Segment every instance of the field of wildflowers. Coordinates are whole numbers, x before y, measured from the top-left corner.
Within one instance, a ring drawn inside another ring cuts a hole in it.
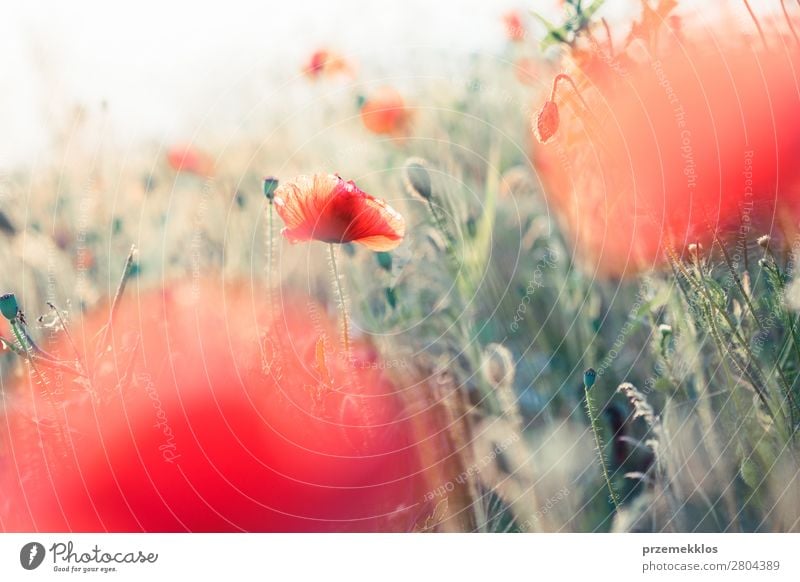
[[[264,138],[208,136],[120,149],[90,140],[100,112],[77,107],[63,126],[53,127],[51,163],[5,169],[0,190],[0,531],[780,532],[800,530],[800,283],[795,268],[800,252],[800,74],[800,4],[780,1],[764,7],[737,0],[697,9],[675,0],[641,0],[633,18],[620,17],[612,0],[561,0],[556,20],[527,5],[498,16],[497,34],[506,36],[498,54],[476,54],[436,77],[407,70],[368,75],[352,55],[308,41],[307,58],[287,82],[310,99],[246,117]]]

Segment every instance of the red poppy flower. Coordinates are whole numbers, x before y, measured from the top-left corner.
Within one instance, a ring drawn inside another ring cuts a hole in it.
[[[526,31],[521,16],[518,11],[511,11],[503,15],[503,21],[505,26],[506,34],[509,40],[513,42],[519,42],[525,39]]]
[[[326,343],[337,334],[315,303],[292,302],[277,317],[261,306],[264,292],[246,285],[223,285],[200,281],[137,294],[131,288],[123,299],[108,335],[110,349],[99,352],[93,347],[109,317],[107,308],[90,314],[71,330],[73,338],[96,373],[91,385],[41,367],[47,383],[22,378],[4,386],[6,409],[0,419],[0,528],[10,531],[408,531],[420,518],[423,496],[417,439],[426,440],[424,413],[411,417],[376,364],[375,354],[363,343],[353,345],[352,363],[336,357]],[[74,359],[71,343],[64,335],[44,347],[61,358]],[[426,455],[434,454],[428,441]]]
[[[582,97],[567,83],[560,84],[556,99],[560,111],[558,125],[552,124],[554,110],[532,121],[553,130],[552,142],[538,148],[534,155],[549,200],[555,204],[583,258],[603,272],[617,276],[659,263],[670,246],[679,252],[690,242],[708,242],[715,236],[739,229],[742,223],[767,230],[788,208],[797,207],[798,165],[794,162],[800,155],[800,95],[797,83],[798,50],[793,43],[772,52],[744,42],[742,36],[731,35],[723,42],[697,35],[660,57],[630,58],[621,53],[612,59],[584,55],[573,74]]]
[[[331,174],[301,175],[293,181],[282,184],[275,192],[274,204],[277,212],[286,225],[282,232],[291,242],[296,242],[316,240],[329,243],[359,243],[374,251],[390,251],[401,243],[405,233],[405,222],[402,216],[382,200],[376,198],[362,191],[351,181],[344,181],[341,177]]]
[[[361,119],[366,128],[376,134],[405,135],[410,128],[411,116],[411,111],[407,106],[403,97],[398,91],[391,87],[381,87],[370,95],[365,101],[361,108]]]
[[[175,172],[188,172],[203,177],[207,177],[213,175],[214,171],[214,161],[209,155],[193,147],[184,145],[171,147],[167,153],[167,159],[170,166]]]
[[[353,69],[350,63],[342,56],[334,52],[324,49],[319,49],[312,54],[302,71],[309,77],[313,79],[318,79],[324,76],[334,76],[342,74],[349,75],[353,73]]]

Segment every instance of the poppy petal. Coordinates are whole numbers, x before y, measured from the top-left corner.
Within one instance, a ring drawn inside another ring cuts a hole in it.
[[[390,250],[399,245],[405,234],[405,222],[402,216],[382,200],[377,199],[358,188],[353,181],[345,182],[341,177],[332,174],[301,175],[291,182],[284,183],[275,193],[274,202],[278,213],[286,225],[282,234],[291,242],[298,242],[316,240],[329,243],[357,242],[373,250]]]

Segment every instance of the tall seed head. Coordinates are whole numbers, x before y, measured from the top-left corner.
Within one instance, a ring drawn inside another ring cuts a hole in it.
[[[426,201],[432,199],[432,187],[430,175],[427,167],[427,163],[424,159],[417,157],[412,157],[407,160],[404,166],[404,170],[403,177],[405,186],[410,195],[420,198]]]

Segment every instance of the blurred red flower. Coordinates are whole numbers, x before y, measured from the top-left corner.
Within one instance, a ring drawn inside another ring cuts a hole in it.
[[[170,166],[174,171],[191,173],[203,177],[208,177],[214,174],[214,160],[206,153],[196,148],[186,145],[178,145],[169,149],[167,153],[167,159]]]
[[[283,230],[284,236],[292,242],[316,240],[329,243],[359,243],[374,251],[388,251],[398,247],[405,234],[405,222],[402,216],[385,202],[362,191],[351,181],[344,181],[341,177],[331,174],[301,175],[292,181],[284,183],[276,190],[274,201],[276,210],[286,226]]]
[[[526,30],[519,12],[515,11],[511,11],[503,15],[503,20],[507,36],[510,41],[515,42],[523,41],[526,35]]]
[[[770,52],[732,35],[723,42],[696,35],[658,57],[644,56],[576,54],[579,67],[572,72],[584,102],[569,84],[561,84],[556,101],[561,110],[560,121],[551,142],[533,152],[549,200],[556,205],[580,254],[592,267],[611,275],[620,275],[658,264],[669,246],[680,252],[690,242],[706,242],[744,227],[762,235],[789,208],[796,208],[800,149],[800,96],[797,80],[798,51],[794,44]]]
[[[417,458],[416,438],[424,439],[424,412],[409,419],[393,388],[374,363],[376,355],[363,343],[353,345],[353,362],[335,357],[325,341],[337,335],[320,308],[311,302],[285,304],[279,317],[261,307],[263,291],[245,286],[198,281],[124,297],[108,335],[109,351],[85,350],[89,367],[95,370],[91,386],[64,375],[47,374],[47,384],[20,377],[12,387],[7,384],[0,451],[0,528],[9,531],[383,531],[410,530],[418,518],[422,469]],[[71,331],[77,346],[93,346],[108,320],[107,308],[90,313]],[[69,340],[63,335],[46,348],[65,360],[74,358]]]
[[[406,134],[410,128],[411,116],[411,111],[407,106],[403,97],[398,91],[391,87],[381,87],[375,91],[366,99],[361,107],[361,119],[366,128],[376,134],[384,134],[401,136]]]
[[[313,79],[318,79],[325,76],[332,77],[338,75],[351,75],[355,72],[353,66],[342,56],[326,49],[319,49],[312,53],[302,71],[309,77]]]

